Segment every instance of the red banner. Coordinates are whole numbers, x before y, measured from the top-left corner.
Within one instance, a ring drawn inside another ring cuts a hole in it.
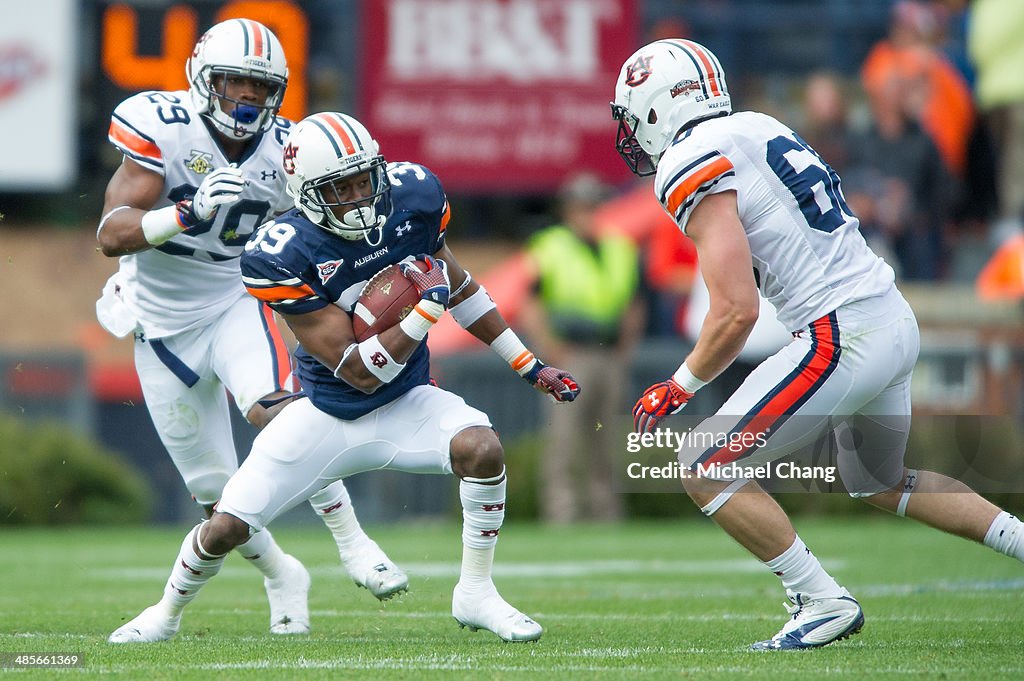
[[[637,0],[363,0],[361,83],[363,120],[389,160],[420,162],[438,174],[446,188],[467,191],[551,191],[572,173],[589,170],[614,183],[626,179],[629,173],[614,149],[616,126],[611,118],[609,106],[620,64],[636,49]]]

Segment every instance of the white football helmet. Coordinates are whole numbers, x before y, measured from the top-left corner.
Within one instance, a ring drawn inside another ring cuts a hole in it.
[[[343,113],[323,112],[306,117],[294,127],[285,144],[283,164],[287,181],[286,191],[309,220],[329,231],[349,240],[364,238],[372,245],[377,245],[383,233],[381,229],[391,213],[390,184],[387,176],[385,159],[379,152],[379,146],[364,126],[354,118]],[[339,192],[336,183],[365,173],[364,184],[346,192]],[[377,240],[371,242],[370,235],[375,229],[379,232]],[[343,208],[340,219],[334,209],[339,207]]]
[[[219,130],[236,139],[245,139],[270,128],[283,100],[288,78],[288,71],[284,51],[277,37],[261,23],[247,19],[232,19],[214,25],[198,41],[191,56],[186,63],[186,75],[190,84],[190,94],[198,112],[209,119]],[[269,85],[269,93],[262,106],[225,97],[226,76],[240,76],[261,80]],[[235,106],[231,113],[224,113],[217,100],[231,101]],[[215,76],[222,76],[219,83],[214,82]]]
[[[648,44],[634,53],[623,65],[616,83],[614,100],[611,104],[613,118],[619,122],[616,148],[632,171],[639,176],[654,174],[659,159],[681,128],[702,120],[731,112],[731,102],[721,64],[712,52],[698,43],[682,39],[664,39]]]

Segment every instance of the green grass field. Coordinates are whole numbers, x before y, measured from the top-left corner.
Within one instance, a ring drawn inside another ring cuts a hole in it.
[[[504,597],[546,626],[544,638],[536,644],[506,644],[490,634],[459,629],[450,616],[450,593],[458,573],[459,529],[455,524],[375,527],[370,532],[411,575],[411,593],[383,606],[345,578],[325,529],[283,526],[275,531],[281,546],[304,561],[313,576],[311,636],[279,637],[269,635],[267,607],[259,574],[235,555],[184,614],[181,633],[171,642],[140,646],[113,646],[104,642],[108,633],[157,599],[186,528],[129,529],[5,530],[0,533],[0,652],[83,654],[84,667],[59,671],[0,669],[0,678],[191,679],[434,679],[891,678],[1024,679],[1024,566],[983,548],[906,522],[879,517],[867,519],[807,519],[798,523],[802,536],[837,577],[860,599],[868,619],[862,634],[822,650],[759,654],[745,649],[749,642],[772,635],[785,619],[779,582],[709,522],[696,520],[555,529],[523,524],[508,524],[499,545],[496,582]]]

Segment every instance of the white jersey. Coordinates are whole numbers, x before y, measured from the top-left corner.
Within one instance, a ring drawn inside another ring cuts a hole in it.
[[[748,111],[701,122],[676,139],[659,161],[655,184],[656,196],[684,232],[694,207],[705,195],[731,190],[736,191],[739,216],[750,244],[755,278],[762,295],[776,308],[780,323],[793,332],[849,302],[886,293],[896,280],[892,268],[869,248],[859,230],[859,222],[845,202],[837,174],[794,131],[768,115]]]
[[[273,127],[252,145],[239,166],[247,183],[238,202],[221,207],[214,219],[149,250],[121,257],[118,278],[122,298],[143,331],[152,338],[172,335],[212,321],[246,293],[240,280],[239,257],[250,234],[265,221],[294,206],[285,193],[286,182],[282,165],[282,148],[292,122],[278,117]],[[229,164],[219,145],[194,108],[188,92],[149,92],[137,93],[120,104],[113,113],[108,136],[111,143],[132,160],[164,177],[164,195],[153,208],[160,208],[193,196],[208,173]]]

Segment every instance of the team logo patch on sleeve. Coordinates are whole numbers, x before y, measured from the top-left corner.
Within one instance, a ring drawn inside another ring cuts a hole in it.
[[[334,276],[344,263],[344,259],[339,259],[316,264],[319,276],[322,283],[324,286]]]

